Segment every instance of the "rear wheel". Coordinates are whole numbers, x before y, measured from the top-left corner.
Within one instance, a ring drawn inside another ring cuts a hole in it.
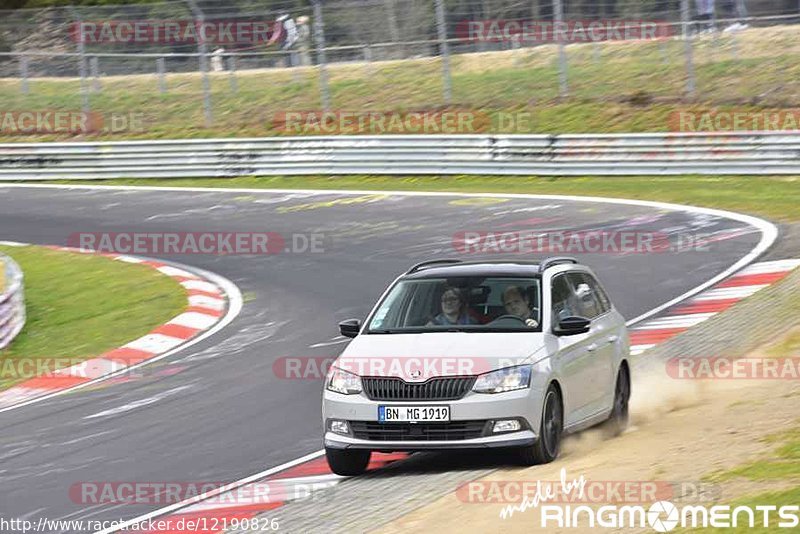
[[[563,406],[560,394],[555,385],[551,384],[546,392],[543,409],[543,413],[539,431],[539,438],[535,444],[521,449],[521,460],[526,465],[532,465],[548,463],[554,461],[559,454],[563,427]]]
[[[356,476],[364,473],[369,463],[371,452],[368,450],[348,450],[325,448],[327,462],[333,473],[344,476]]]
[[[606,430],[609,436],[613,437],[621,434],[628,427],[629,421],[630,376],[626,365],[622,365],[618,373],[615,388],[614,402],[611,414],[605,425]]]

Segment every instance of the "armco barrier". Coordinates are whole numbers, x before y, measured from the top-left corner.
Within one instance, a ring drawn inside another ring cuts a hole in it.
[[[9,257],[0,254],[0,269],[4,269],[4,282],[0,288],[0,351],[8,346],[24,326],[26,317],[24,295],[23,274],[18,265]]]
[[[713,174],[717,175],[800,174],[800,132],[742,132],[713,134],[676,133],[672,134],[568,135],[463,135],[294,137],[71,143],[22,143],[0,144],[0,180],[100,179],[105,178],[227,177],[253,175],[329,174],[488,174],[511,175],[642,175]]]

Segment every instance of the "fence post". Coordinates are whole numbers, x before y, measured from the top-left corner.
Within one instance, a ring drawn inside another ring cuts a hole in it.
[[[681,12],[682,28],[687,76],[686,87],[686,92],[689,97],[694,97],[695,93],[695,76],[693,60],[693,53],[690,16],[690,7],[689,0],[681,0]]]
[[[82,37],[82,19],[73,6],[68,8],[78,25],[78,37],[77,41],[79,56],[79,65],[80,87],[82,102],[82,112],[87,115],[90,111],[89,98],[87,83],[87,70],[85,50],[85,44]]]
[[[661,56],[662,63],[666,65],[670,63],[670,60],[667,47],[667,42],[666,38],[660,38],[659,41],[659,48]]]
[[[736,34],[737,32],[733,31],[735,32],[730,32],[731,44],[731,51],[733,59],[737,59],[739,58],[738,49],[738,44]]]
[[[159,91],[161,94],[165,94],[167,92],[167,88],[165,76],[165,57],[160,57],[156,59],[157,67]]]
[[[324,111],[330,109],[331,99],[328,84],[328,75],[326,65],[325,43],[324,32],[324,24],[322,16],[322,9],[321,0],[314,0],[313,7],[316,51],[318,64],[321,102]]]
[[[229,81],[231,90],[234,94],[238,92],[238,82],[236,76],[236,58],[233,54],[226,59],[228,59]]]
[[[24,54],[20,56],[19,64],[21,83],[21,92],[26,95],[29,94],[29,83],[28,64],[29,60],[27,56]]]
[[[436,13],[438,37],[440,45],[440,52],[442,59],[443,81],[443,94],[445,103],[450,104],[452,96],[452,83],[450,65],[450,60],[449,45],[447,41],[447,30],[444,0],[436,0]]]
[[[565,44],[562,39],[559,39],[558,44],[559,72],[559,93],[562,98],[568,96],[568,77],[567,68],[568,68],[565,48]],[[554,21],[557,28],[563,27],[563,5],[561,0],[553,0]],[[560,33],[558,32],[554,32],[554,36]]]
[[[385,0],[385,4],[387,15],[387,20],[389,28],[389,38],[392,43],[397,43],[400,41],[400,37],[395,10],[394,0]],[[403,54],[402,49],[398,51],[394,50],[390,46],[390,51],[389,58],[397,57],[402,58]]]
[[[92,92],[97,93],[101,92],[101,83],[99,77],[99,60],[97,56],[92,56],[89,61],[91,77],[92,77]]]
[[[369,43],[365,43],[363,51],[364,61],[366,62],[367,70],[371,75],[374,71],[372,63],[373,54],[372,53],[372,49]]]
[[[210,84],[208,72],[208,49],[205,40],[201,38],[198,42],[199,61],[202,79],[203,95],[205,122],[207,127],[211,126],[213,119],[210,91]],[[195,22],[196,35],[203,35],[200,30],[205,25],[205,17],[203,12],[196,3],[195,0],[186,0],[193,15],[197,19]]]

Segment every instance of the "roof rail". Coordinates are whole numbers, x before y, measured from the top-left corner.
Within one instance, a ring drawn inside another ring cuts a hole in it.
[[[547,258],[541,261],[539,267],[539,274],[543,273],[547,268],[562,264],[568,263],[573,264],[578,264],[578,260],[572,257],[562,256],[556,256]]]
[[[437,259],[425,261],[417,264],[411,267],[405,274],[411,274],[416,272],[426,267],[438,264],[455,264],[462,263],[462,260],[458,259],[452,259],[446,258],[444,259]]]

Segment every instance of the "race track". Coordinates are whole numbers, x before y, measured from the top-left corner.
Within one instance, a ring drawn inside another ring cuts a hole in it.
[[[321,449],[320,380],[287,380],[274,376],[272,365],[276,358],[336,355],[345,346],[336,338],[338,320],[364,316],[388,283],[413,263],[434,257],[466,257],[452,247],[453,234],[466,231],[624,230],[667,233],[694,232],[719,236],[703,250],[649,254],[575,254],[597,272],[625,318],[634,318],[705,282],[749,253],[761,241],[761,232],[745,223],[715,216],[636,205],[548,198],[499,198],[366,194],[362,193],[154,191],[0,186],[0,239],[63,246],[75,232],[278,232],[282,234],[324,234],[324,252],[264,255],[183,255],[162,257],[213,272],[234,281],[244,296],[244,310],[226,329],[191,348],[145,368],[145,377],[69,394],[0,414],[0,517],[97,518],[113,520],[134,517],[160,506],[87,506],[72,501],[68,488],[82,481],[232,481]],[[157,396],[158,402],[137,404]]]

